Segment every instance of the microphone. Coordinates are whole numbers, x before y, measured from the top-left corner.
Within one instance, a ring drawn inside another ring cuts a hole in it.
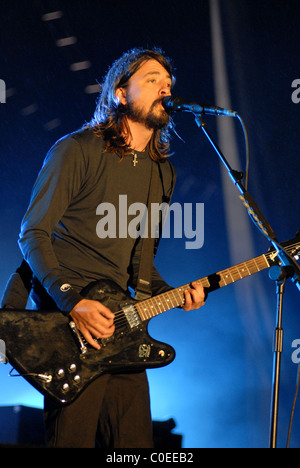
[[[195,114],[218,115],[233,117],[237,117],[237,111],[230,110],[215,106],[207,106],[203,104],[196,103],[187,101],[177,96],[171,95],[173,96],[167,96],[162,99],[162,104],[166,111],[169,112],[173,111],[178,112],[182,111],[187,112],[191,112]]]

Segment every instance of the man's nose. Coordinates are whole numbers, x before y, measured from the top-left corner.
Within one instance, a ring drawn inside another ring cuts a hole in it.
[[[166,83],[162,85],[159,91],[159,94],[164,97],[168,95],[172,95],[171,94],[170,86]]]

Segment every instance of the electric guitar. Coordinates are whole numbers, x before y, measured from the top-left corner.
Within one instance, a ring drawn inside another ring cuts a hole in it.
[[[112,282],[100,280],[84,289],[82,295],[90,299],[98,300],[115,313],[115,333],[109,339],[97,339],[102,349],[96,350],[85,341],[73,322],[58,311],[51,312],[4,309],[0,310],[0,339],[5,341],[7,358],[15,370],[40,392],[50,397],[57,403],[64,405],[71,403],[95,379],[105,373],[123,373],[165,366],[171,363],[175,357],[175,351],[171,346],[153,339],[148,333],[147,328],[150,319],[168,310],[182,306],[184,302],[184,291],[189,287],[189,283],[161,294],[139,302],[134,301],[129,294],[125,292]],[[223,287],[280,263],[276,250],[198,280],[208,293]],[[296,238],[283,244],[289,254],[297,259],[300,252],[300,230]]]

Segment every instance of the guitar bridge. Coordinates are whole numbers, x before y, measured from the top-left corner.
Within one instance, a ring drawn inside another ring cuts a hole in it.
[[[85,354],[86,354],[88,350],[85,344],[84,343],[79,331],[73,321],[69,322],[69,324],[72,331],[76,341],[79,347],[80,353],[84,355]]]
[[[140,325],[141,324],[141,320],[139,315],[136,309],[134,304],[131,304],[127,306],[123,306],[122,309],[130,327],[131,328],[133,328]]]

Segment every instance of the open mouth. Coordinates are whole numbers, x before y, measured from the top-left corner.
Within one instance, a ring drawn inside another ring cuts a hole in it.
[[[162,101],[161,97],[160,99],[155,100],[152,105],[151,108],[151,110],[157,106],[162,107],[160,108],[164,109],[162,102]]]

